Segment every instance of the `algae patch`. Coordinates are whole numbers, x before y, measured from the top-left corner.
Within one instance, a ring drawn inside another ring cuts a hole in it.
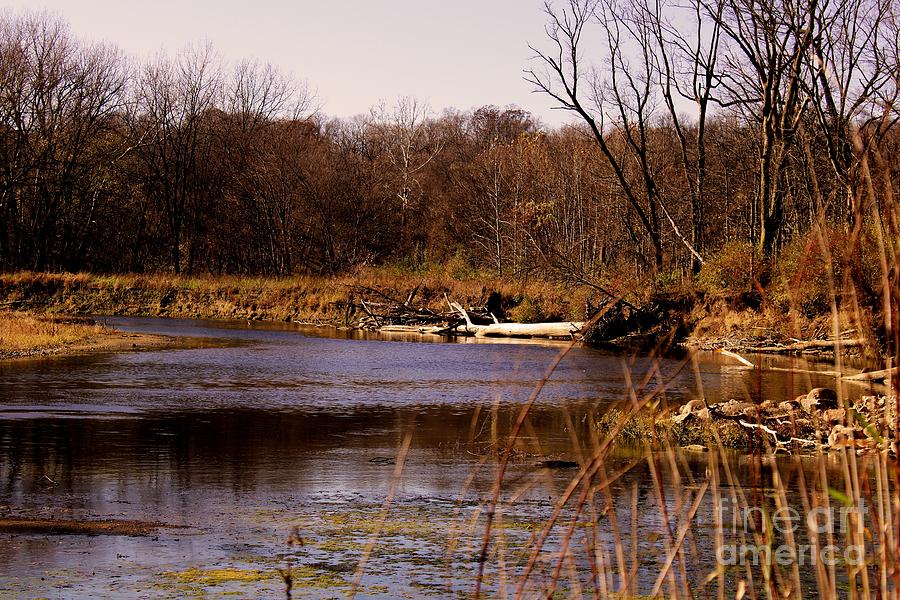
[[[210,569],[193,568],[180,572],[170,572],[165,574],[180,582],[190,584],[212,585],[235,582],[255,582],[267,580],[274,578],[276,574],[253,570],[232,568]]]
[[[296,586],[302,588],[328,589],[333,588],[350,586],[349,582],[337,574],[308,566],[301,566],[299,567],[294,567],[291,572]]]

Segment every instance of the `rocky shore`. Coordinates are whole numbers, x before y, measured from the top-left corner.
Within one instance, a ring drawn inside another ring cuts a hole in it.
[[[620,426],[618,441],[636,443],[653,440],[698,450],[721,446],[744,451],[771,449],[777,452],[796,452],[850,448],[859,451],[886,451],[897,454],[897,397],[885,395],[864,396],[854,403],[842,403],[833,389],[817,388],[790,401],[755,403],[733,400],[710,405],[703,399],[691,400],[676,410],[645,414],[628,415],[620,409],[613,409],[601,418],[598,427],[608,431]]]

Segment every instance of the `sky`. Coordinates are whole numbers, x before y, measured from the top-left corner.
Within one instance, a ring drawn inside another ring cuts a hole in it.
[[[427,102],[436,114],[448,107],[466,110],[487,104],[514,105],[529,111],[551,126],[570,119],[562,111],[552,110],[552,100],[534,92],[522,76],[532,54],[526,43],[543,44],[545,19],[542,0],[142,0],[3,0],[3,5],[14,9],[46,10],[65,17],[78,37],[89,40],[112,42],[137,59],[150,57],[161,51],[174,52],[190,44],[210,42],[229,62],[249,58],[273,64],[314,90],[322,111],[331,116],[345,117],[366,112],[381,100],[390,105],[405,95]]]

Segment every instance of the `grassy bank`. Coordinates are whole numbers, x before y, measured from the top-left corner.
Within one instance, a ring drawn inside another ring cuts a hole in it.
[[[360,288],[378,289],[402,300],[416,289],[415,304],[437,310],[446,310],[445,296],[465,305],[484,305],[492,292],[499,293],[508,317],[513,320],[584,319],[586,292],[539,281],[525,282],[486,278],[455,278],[439,275],[418,275],[387,269],[362,269],[350,274],[333,277],[299,276],[275,279],[254,277],[145,275],[129,274],[108,276],[87,274],[21,272],[0,275],[0,303],[10,308],[60,314],[82,314],[291,321],[344,324],[347,303]]]
[[[48,349],[68,345],[84,343],[103,334],[103,328],[92,324],[74,323],[67,323],[45,319],[41,319],[29,314],[2,312],[0,316],[0,352],[5,354],[32,351],[36,349]]]
[[[110,275],[23,272],[0,275],[0,307],[49,315],[107,315],[288,321],[352,325],[362,313],[348,314],[348,303],[383,301],[382,293],[401,302],[414,293],[413,305],[437,311],[447,311],[447,297],[466,306],[485,306],[493,293],[502,319],[523,322],[584,319],[607,298],[585,286],[568,286],[534,279],[526,281],[449,273],[417,273],[384,267],[363,269],[333,277],[303,276],[280,278],[225,276],[190,276],[126,274]],[[873,332],[872,313],[858,306],[838,312],[836,321],[829,306],[812,311],[756,293],[702,289],[687,283],[653,293],[651,285],[631,292],[624,301],[607,312],[591,340],[603,342],[614,340],[655,346],[659,342],[686,341],[689,345],[708,348],[738,344],[763,345],[791,340],[821,339],[842,331]]]
[[[2,311],[0,315],[0,360],[108,350],[119,350],[136,348],[157,347],[170,344],[169,340],[165,337],[125,333],[96,324],[91,319],[66,319],[56,318],[50,315],[37,315],[24,312]]]

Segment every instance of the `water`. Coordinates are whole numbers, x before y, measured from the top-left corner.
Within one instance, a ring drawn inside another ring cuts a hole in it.
[[[127,352],[0,364],[0,516],[139,519],[176,526],[145,537],[0,534],[0,596],[23,597],[165,597],[204,592],[283,596],[284,584],[274,570],[292,565],[300,596],[337,597],[346,591],[372,533],[380,532],[366,566],[359,597],[446,596],[470,590],[480,538],[478,508],[489,494],[494,476],[496,439],[503,439],[538,379],[565,345],[546,343],[441,343],[414,337],[388,339],[327,329],[280,324],[115,318],[109,324],[125,330],[197,338],[196,348]],[[541,460],[578,460],[577,448],[591,440],[593,415],[628,395],[628,377],[638,387],[654,363],[661,371],[649,378],[648,389],[668,380],[662,399],[677,404],[703,393],[711,402],[725,398],[791,398],[830,379],[780,373],[750,374],[715,355],[694,362],[673,358],[656,361],[577,346],[567,355],[538,398],[522,436],[525,441],[508,474],[509,490],[519,492],[504,529],[512,552],[529,541],[573,473],[536,468]],[[407,432],[413,437],[386,526],[377,526],[394,477],[396,452]],[[285,543],[295,525],[304,545]],[[231,569],[206,578],[190,570]],[[702,479],[704,462],[693,465]],[[489,585],[501,585],[495,572]]]

